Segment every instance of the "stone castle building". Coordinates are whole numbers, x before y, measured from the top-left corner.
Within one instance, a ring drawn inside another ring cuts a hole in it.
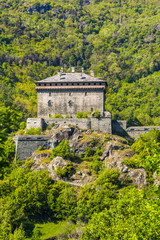
[[[36,88],[38,96],[38,102],[37,119],[28,118],[27,123],[27,129],[40,127],[42,129],[49,125],[53,123],[57,123],[62,125],[67,124],[75,125],[81,128],[86,129],[90,129],[99,130],[103,132],[112,133],[111,124],[111,114],[105,111],[105,96],[107,85],[106,81],[100,79],[95,77],[93,71],[91,71],[91,75],[88,75],[83,72],[83,69],[81,73],[75,73],[73,69],[71,73],[65,73],[62,71],[56,75],[40,81],[36,81]],[[84,119],[79,119],[75,117],[78,112],[88,112],[92,113],[94,110],[98,110],[101,117],[97,118],[93,117]],[[53,118],[56,114],[60,114],[64,117],[63,119],[57,118],[58,119]],[[67,114],[70,118],[65,118]]]
[[[38,117],[43,118],[48,118],[56,114],[60,114],[65,117],[68,113],[70,117],[74,118],[77,112],[93,112],[96,108],[103,115],[105,108],[105,95],[106,91],[107,83],[99,78],[95,78],[93,72],[91,72],[91,76],[84,73],[65,73],[61,72],[56,75],[40,81],[36,82],[36,88],[38,95]]]
[[[92,129],[98,131],[120,135],[127,134],[134,138],[138,138],[140,134],[146,133],[154,128],[153,126],[133,127],[126,128],[126,121],[122,120],[120,121],[116,121],[111,119],[111,114],[105,110],[105,95],[107,87],[107,83],[101,79],[94,77],[93,70],[89,76],[83,72],[79,73],[75,73],[73,68],[71,73],[65,73],[62,71],[56,75],[36,82],[36,88],[38,96],[38,105],[37,118],[27,118],[27,129],[40,127],[42,131],[52,124],[57,124],[61,125],[70,124],[78,127],[82,129]],[[49,136],[45,135],[36,136],[30,135],[25,135],[21,136],[16,136],[14,139],[16,143],[16,151],[20,161],[21,160],[25,159],[31,155],[38,147],[49,143]],[[95,117],[92,113],[90,118],[76,118],[76,114],[79,112],[94,112],[94,110],[99,110],[99,117]],[[56,114],[61,114],[64,118],[52,118]],[[67,114],[70,118],[65,118]],[[160,127],[155,127],[159,129],[160,131]]]

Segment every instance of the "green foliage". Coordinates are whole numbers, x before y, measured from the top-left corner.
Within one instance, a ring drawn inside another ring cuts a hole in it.
[[[69,114],[68,114],[64,117],[66,118],[70,118]]]
[[[36,227],[34,228],[31,240],[39,240],[40,239],[42,235],[40,231],[38,226],[34,226]]]
[[[93,113],[93,115],[95,118],[99,118],[100,116],[99,110],[97,109],[95,109]]]
[[[23,134],[26,135],[40,135],[44,134],[41,132],[41,128],[40,127],[38,128],[33,128],[27,129],[25,133]]]
[[[26,127],[26,122],[21,122],[20,125],[20,129],[24,130]]]
[[[77,207],[79,215],[79,218],[84,221],[87,222],[91,217],[94,212],[100,212],[104,209],[106,208],[108,209],[110,205],[112,205],[113,201],[116,197],[115,191],[120,188],[120,183],[119,178],[118,180],[119,175],[118,171],[114,169],[115,170],[106,169],[105,171],[101,173],[93,186],[86,186],[82,188],[78,196],[78,202]]]
[[[56,182],[50,190],[48,196],[48,204],[50,207],[55,218],[64,219],[69,218],[73,220],[76,218],[76,214],[77,214],[76,210],[77,200],[75,188],[69,187],[69,185],[63,182]]]
[[[147,172],[147,176],[148,182],[152,183],[153,181],[153,174],[155,171],[158,176],[160,173],[160,132],[156,129],[153,130],[155,131],[151,131],[146,134],[142,135],[141,136],[137,141],[135,141],[131,147],[135,152],[137,154],[132,157],[128,159],[124,159],[123,162],[125,164],[129,166],[134,168],[143,167]]]
[[[93,162],[91,164],[91,169],[92,169],[94,173],[98,174],[100,172],[98,171],[102,171],[101,170],[104,165],[105,164],[101,161],[97,159],[93,160]]]
[[[68,178],[73,174],[75,170],[72,163],[67,163],[65,167],[60,167],[58,166],[56,171],[54,172],[59,176],[57,177],[64,178]]]
[[[134,188],[125,188],[114,202],[110,209],[106,209],[99,213],[95,213],[84,230],[83,240],[92,239],[94,240],[99,239],[136,239],[159,239],[160,232],[159,229],[159,222],[160,218],[159,215],[160,207],[157,199],[152,198],[152,200],[146,199],[145,195],[142,190],[138,190]]]
[[[124,164],[133,168],[137,168],[141,167],[141,163],[137,157],[138,156],[134,156],[128,159],[124,159],[123,162]]]
[[[81,113],[83,112],[77,112],[76,117],[77,118],[88,118],[88,112]]]
[[[55,114],[54,117],[55,118],[63,118],[63,115],[59,114]]]
[[[70,146],[69,145],[68,140],[62,140],[59,145],[55,148],[52,149],[52,156],[49,158],[54,158],[58,156],[59,156],[65,159],[71,159],[72,155],[71,154]]]
[[[9,240],[26,240],[27,238],[25,236],[25,230],[24,232],[23,228],[21,224],[20,227],[17,229],[15,229],[14,234],[10,234],[10,236]]]

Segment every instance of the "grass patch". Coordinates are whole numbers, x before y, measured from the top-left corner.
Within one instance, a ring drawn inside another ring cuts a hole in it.
[[[36,228],[37,227],[41,234],[40,240],[44,240],[52,237],[57,237],[58,235],[67,233],[68,231],[73,232],[75,231],[76,227],[76,225],[67,221],[61,221],[56,223],[52,222],[45,223],[39,224],[35,224]],[[28,240],[31,240],[31,238],[28,238]]]

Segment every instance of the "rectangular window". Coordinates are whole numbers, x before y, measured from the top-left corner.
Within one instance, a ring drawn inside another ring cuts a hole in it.
[[[49,96],[51,96],[51,92],[49,92]]]

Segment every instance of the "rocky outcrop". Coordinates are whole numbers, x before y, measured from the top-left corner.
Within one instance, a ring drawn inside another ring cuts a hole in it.
[[[98,147],[102,145],[103,153],[99,158],[100,161],[104,162],[105,166],[112,168],[118,168],[120,172],[120,179],[128,179],[139,188],[140,188],[146,184],[146,174],[145,169],[141,168],[135,169],[126,166],[123,162],[124,159],[132,157],[134,154],[127,142],[124,138],[109,134],[102,133],[96,132],[92,130],[82,130],[76,127],[68,126],[69,125],[52,130],[49,132],[50,138],[48,146],[49,150],[45,150],[40,152],[34,153],[30,159],[34,162],[32,166],[33,170],[45,169],[49,171],[51,178],[55,180],[64,180],[75,186],[83,186],[84,184],[88,184],[95,181],[96,175],[92,172],[91,165],[90,161],[85,160],[86,149],[91,148],[95,153]],[[73,166],[75,170],[70,179],[62,179],[58,177],[56,173],[57,167],[64,168],[69,160],[65,160],[61,157],[50,159],[52,153],[51,149],[57,146],[62,140],[68,140],[72,153],[76,156],[82,156],[72,161]]]

